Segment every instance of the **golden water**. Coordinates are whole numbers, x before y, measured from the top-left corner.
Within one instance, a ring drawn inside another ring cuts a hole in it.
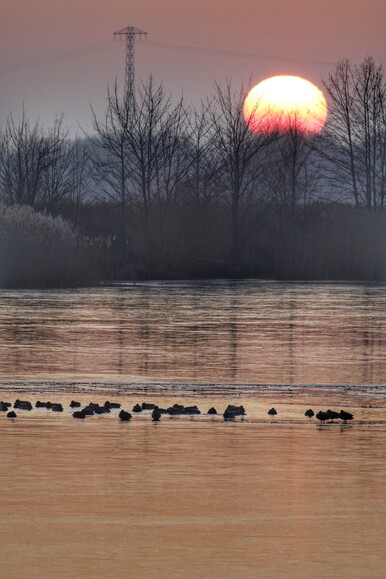
[[[48,292],[0,292],[0,399],[13,401],[16,397],[64,402],[66,409],[62,415],[43,410],[20,412],[14,422],[0,411],[0,579],[111,578],[297,578],[341,577],[385,578],[386,572],[386,293],[383,285],[313,284],[200,283],[196,284],[150,284],[134,287]],[[231,422],[207,416],[162,418],[159,424],[152,423],[149,413],[134,417],[131,423],[119,423],[117,412],[74,421],[67,404],[74,397],[86,402],[117,398],[127,410],[144,399],[166,406],[171,403],[196,404],[205,412],[213,404],[222,412],[228,403],[244,404],[248,417]],[[351,425],[319,425],[303,416],[308,407],[320,410],[345,408],[356,415]],[[266,413],[272,405],[279,411],[273,422]]]
[[[362,408],[354,398],[312,399],[315,408],[340,407],[344,404],[355,413],[353,425],[320,425],[302,416],[312,400],[305,398],[296,400],[250,397],[231,401],[244,404],[248,412],[247,421],[223,422],[222,417],[164,418],[158,424],[151,421],[149,413],[133,417],[132,423],[120,423],[115,414],[90,417],[83,421],[73,420],[69,410],[57,416],[45,410],[18,413],[20,417],[13,422],[0,413],[0,576],[6,578],[116,577],[157,578],[342,577],[384,577],[386,572],[386,411],[380,400],[371,408]],[[222,410],[229,399],[195,397],[186,401],[197,403],[204,411],[211,403]],[[269,421],[267,410],[273,403],[278,410],[277,423]],[[128,410],[138,399],[122,397],[121,401]],[[180,398],[156,399],[164,406]]]
[[[152,284],[119,288],[104,288],[76,291],[38,292],[0,292],[0,379],[78,380],[85,381],[96,380],[243,383],[331,384],[377,384],[385,382],[386,316],[386,286],[328,284],[209,283],[197,284]]]

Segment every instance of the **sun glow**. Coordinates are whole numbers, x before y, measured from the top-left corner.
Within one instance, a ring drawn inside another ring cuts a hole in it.
[[[251,130],[256,133],[287,132],[293,128],[305,134],[312,134],[319,133],[323,128],[327,119],[327,103],[322,91],[309,81],[297,76],[275,76],[261,82],[251,89],[244,101],[244,117]]]

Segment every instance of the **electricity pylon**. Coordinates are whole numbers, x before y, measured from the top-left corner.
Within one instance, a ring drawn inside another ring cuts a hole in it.
[[[126,37],[126,59],[125,82],[124,98],[126,102],[133,100],[134,94],[135,66],[134,53],[135,41],[136,37],[143,38],[147,38],[147,33],[134,27],[126,27],[114,33],[114,37]]]

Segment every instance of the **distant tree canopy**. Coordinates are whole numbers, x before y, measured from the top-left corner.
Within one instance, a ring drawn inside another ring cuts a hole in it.
[[[84,255],[75,247],[92,247],[103,279],[214,277],[252,277],[324,279],[385,279],[385,260],[386,128],[386,87],[383,67],[368,56],[358,67],[344,59],[323,82],[330,109],[327,124],[320,134],[309,137],[290,125],[285,133],[260,134],[249,130],[243,115],[243,102],[249,86],[234,90],[230,83],[215,86],[213,94],[196,109],[180,99],[176,100],[151,78],[141,84],[133,100],[121,98],[117,85],[107,91],[105,114],[100,119],[93,110],[94,135],[71,141],[60,116],[49,129],[39,123],[31,124],[24,113],[18,121],[11,115],[0,133],[0,199],[3,203],[3,249],[6,245],[4,234],[11,235],[9,208],[15,206],[15,248],[26,242],[28,235],[37,240],[40,227],[44,238],[52,239],[53,251],[36,242],[33,246],[50,265],[66,244],[69,254]],[[79,234],[63,220],[48,226],[49,215],[61,217],[76,226]],[[34,283],[50,277],[40,269]],[[45,211],[46,215],[33,219],[34,211]],[[68,263],[65,251],[59,261]],[[23,218],[26,238],[21,235]]]

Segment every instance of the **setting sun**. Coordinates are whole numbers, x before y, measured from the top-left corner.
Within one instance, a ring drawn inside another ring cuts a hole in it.
[[[309,81],[297,76],[275,76],[262,81],[250,90],[244,102],[244,118],[253,132],[260,133],[269,133],[275,131],[287,132],[290,128],[295,128],[305,134],[314,134],[320,132],[324,127],[327,117],[327,103],[322,91]]]

